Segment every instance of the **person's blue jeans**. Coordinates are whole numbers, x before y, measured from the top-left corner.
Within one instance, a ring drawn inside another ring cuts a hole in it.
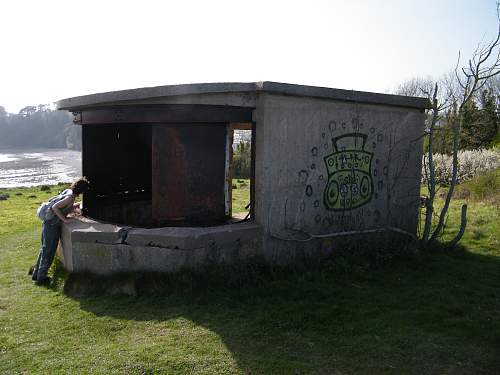
[[[33,273],[32,278],[35,281],[42,282],[46,280],[48,271],[53,261],[58,244],[61,232],[61,225],[59,219],[54,221],[45,221],[42,225],[41,248]]]

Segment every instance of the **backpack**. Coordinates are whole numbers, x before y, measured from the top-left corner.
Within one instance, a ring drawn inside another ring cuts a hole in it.
[[[36,212],[38,218],[42,221],[47,221],[53,219],[56,215],[53,213],[52,208],[55,204],[62,200],[73,193],[71,189],[67,189],[62,192],[56,196],[52,197],[48,202],[43,202],[38,208]]]

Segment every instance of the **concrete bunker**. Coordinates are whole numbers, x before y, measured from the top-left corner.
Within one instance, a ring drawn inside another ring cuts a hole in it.
[[[334,252],[337,237],[356,233],[369,234],[381,232],[414,236],[417,231],[424,111],[428,104],[425,99],[269,82],[176,85],[120,91],[65,99],[58,102],[59,109],[73,111],[75,123],[82,126],[82,152],[83,174],[91,180],[92,190],[84,196],[84,217],[63,227],[61,257],[66,268],[71,272],[87,271],[100,274],[131,271],[174,271],[184,267],[196,268],[207,264],[233,262],[258,254],[275,263],[288,262],[298,255],[319,256]],[[251,212],[249,220],[231,225],[231,147],[234,128],[252,130]]]

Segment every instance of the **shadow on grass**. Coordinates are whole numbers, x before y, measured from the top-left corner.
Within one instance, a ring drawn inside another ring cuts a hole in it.
[[[214,275],[197,275],[185,273],[170,281],[153,276],[121,275],[120,284],[136,284],[144,283],[143,287],[158,290],[170,285],[169,293],[165,295],[76,297],[82,309],[97,315],[137,321],[172,322],[182,317],[217,333],[244,373],[302,373],[323,374],[352,372],[373,373],[496,373],[500,367],[500,258],[472,254],[460,248],[451,253],[436,249],[428,253],[395,258],[385,265],[376,267],[364,267],[362,262],[352,267],[351,259],[326,261],[321,264],[308,264],[278,269],[257,268],[235,278],[220,278]],[[241,267],[232,272],[243,272]]]

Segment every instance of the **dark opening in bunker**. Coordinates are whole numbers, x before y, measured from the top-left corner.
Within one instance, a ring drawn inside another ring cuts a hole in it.
[[[252,108],[228,106],[171,104],[165,105],[136,105],[85,109],[75,114],[75,123],[82,124],[82,173],[91,181],[91,190],[84,195],[84,214],[102,221],[144,227],[175,226],[206,226],[223,224],[229,221],[232,215],[232,153],[233,133],[235,129],[251,130],[253,135],[255,126],[252,122]],[[252,198],[254,184],[250,184]]]

